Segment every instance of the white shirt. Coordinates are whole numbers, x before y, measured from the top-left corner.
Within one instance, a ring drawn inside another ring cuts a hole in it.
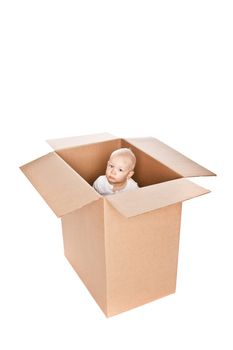
[[[106,176],[104,175],[102,175],[97,178],[93,184],[94,189],[100,194],[103,195],[113,194],[118,192],[131,190],[134,189],[138,188],[138,184],[132,179],[127,180],[127,182],[126,186],[122,189],[118,191],[113,191],[113,185],[111,185],[108,181]]]

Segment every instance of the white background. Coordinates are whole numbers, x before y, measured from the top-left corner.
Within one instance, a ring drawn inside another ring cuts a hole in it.
[[[165,1],[110,1],[58,1],[20,1],[2,0],[0,7],[1,126],[0,131],[1,173],[0,290],[0,348],[5,350],[22,349],[120,349],[232,349],[232,315],[233,311],[232,262],[232,128],[229,121],[232,117],[233,71],[232,35],[233,31],[231,1]],[[216,173],[218,177],[193,180],[212,190],[210,194],[185,202],[183,208],[177,289],[176,294],[108,319],[104,316],[64,257],[60,222],[19,170],[19,166],[50,151],[45,139],[96,133],[104,131],[121,137],[132,136],[154,136]]]

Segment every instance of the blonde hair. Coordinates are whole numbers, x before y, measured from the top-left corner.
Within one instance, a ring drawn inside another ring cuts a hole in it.
[[[136,158],[134,154],[131,149],[127,148],[121,148],[119,149],[118,149],[112,152],[109,159],[114,156],[125,156],[129,157],[132,163],[132,170],[133,170],[136,164]]]

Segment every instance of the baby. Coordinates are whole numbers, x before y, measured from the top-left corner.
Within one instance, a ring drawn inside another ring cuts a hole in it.
[[[121,148],[116,150],[111,154],[107,164],[105,175],[99,176],[95,181],[93,185],[96,191],[102,195],[106,195],[115,193],[120,191],[124,191],[137,188],[138,186],[136,182],[131,178],[134,173],[134,169],[136,162],[136,158],[134,154],[130,149],[126,148]]]

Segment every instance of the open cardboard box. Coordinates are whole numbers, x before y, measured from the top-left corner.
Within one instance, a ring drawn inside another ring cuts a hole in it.
[[[216,175],[158,140],[150,137],[146,138],[139,138],[121,139],[108,134],[96,134],[98,135],[75,137],[47,141],[56,150],[23,166],[20,168],[57,216],[61,218],[63,235],[65,255],[107,317],[114,315],[175,292],[176,281],[182,201],[210,192],[186,179],[186,177]],[[108,158],[112,151],[122,147],[130,147],[135,154],[137,159],[134,177],[140,188],[126,192],[121,192],[103,197],[95,191],[92,185],[97,177],[104,174]]]

